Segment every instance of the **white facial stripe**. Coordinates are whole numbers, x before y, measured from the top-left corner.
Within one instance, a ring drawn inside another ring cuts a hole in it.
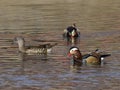
[[[78,48],[72,48],[70,51],[70,52],[73,51],[78,50]]]
[[[74,48],[71,50],[78,50],[78,48]]]

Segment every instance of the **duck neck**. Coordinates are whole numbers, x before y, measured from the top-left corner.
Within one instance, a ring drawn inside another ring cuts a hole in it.
[[[77,52],[78,53],[74,54],[73,58],[75,59],[73,60],[82,61],[82,56],[80,52],[81,51]]]
[[[75,37],[76,35],[76,31],[74,29],[71,33],[71,37]]]
[[[23,41],[19,41],[21,42],[18,42],[19,51],[21,52],[25,52],[25,45]]]
[[[70,60],[70,64],[73,66],[81,66],[82,65],[82,61],[80,60],[75,60],[74,58]]]

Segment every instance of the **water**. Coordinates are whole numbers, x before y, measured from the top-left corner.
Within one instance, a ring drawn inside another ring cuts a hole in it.
[[[13,2],[6,0],[1,0],[0,3],[0,90],[119,90],[120,86],[120,65],[119,61],[120,55],[120,43],[119,45],[120,37],[120,25],[119,27],[120,19],[120,1],[118,0],[112,1],[114,0],[73,0],[75,1],[69,0],[62,0],[58,1],[54,0],[44,0],[46,1],[38,0],[31,1],[25,0],[13,0]],[[62,35],[63,31],[67,26],[73,24],[71,23],[76,23],[79,28],[81,32],[81,36],[79,40],[74,45],[78,46],[83,54],[94,50],[98,48],[111,54],[111,56],[105,59],[105,64],[96,66],[83,66],[74,68],[70,65],[70,61],[67,55],[68,49],[75,43],[70,43],[63,39]],[[24,56],[18,53],[17,45],[11,45],[12,41],[15,36],[23,36],[26,41],[26,45],[34,45],[46,43],[58,43],[58,45],[54,47],[52,53],[47,56],[35,55],[26,55]]]

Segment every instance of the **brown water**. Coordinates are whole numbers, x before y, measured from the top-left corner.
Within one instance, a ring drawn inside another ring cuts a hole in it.
[[[119,60],[120,56],[120,23],[120,0],[60,0],[32,0],[34,1],[26,0],[14,0],[11,2],[8,0],[1,0],[0,3],[0,90],[119,90],[120,86],[120,64]],[[69,43],[62,38],[63,29],[72,24],[72,23],[76,23],[81,32],[80,40],[78,40],[76,44],[80,49],[82,53],[87,53],[94,50],[98,48],[111,54],[111,56],[105,59],[105,64],[98,66],[83,66],[76,68],[72,68],[70,64],[70,60],[67,56],[68,49],[74,44]],[[11,45],[12,41],[15,36],[24,36],[27,45],[35,45],[45,43],[58,43],[58,45],[54,47],[52,53],[47,56],[35,55],[26,55],[24,56],[18,53],[18,48],[13,48],[18,46],[16,45]]]

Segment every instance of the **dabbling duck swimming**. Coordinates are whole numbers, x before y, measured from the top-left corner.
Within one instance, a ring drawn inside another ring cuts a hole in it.
[[[15,41],[18,45],[19,51],[23,53],[25,53],[34,54],[32,53],[36,54],[34,53],[41,54],[46,54],[50,52],[52,48],[52,47],[56,45],[56,43],[54,44],[50,44],[50,43],[36,46],[25,46],[25,41],[23,37],[19,36],[14,38],[14,43]]]
[[[110,54],[107,54],[103,52],[97,52],[100,50],[97,49],[93,52],[92,52],[89,54],[82,55],[78,47],[74,47],[74,46],[70,48],[69,52],[69,56],[72,55],[73,56],[74,64],[81,63],[91,64],[94,65],[101,64],[101,60],[102,60],[106,57],[110,56]]]
[[[80,32],[76,26],[75,22],[73,25],[67,27],[64,31],[64,32],[63,36],[66,37],[79,37],[80,36]]]

